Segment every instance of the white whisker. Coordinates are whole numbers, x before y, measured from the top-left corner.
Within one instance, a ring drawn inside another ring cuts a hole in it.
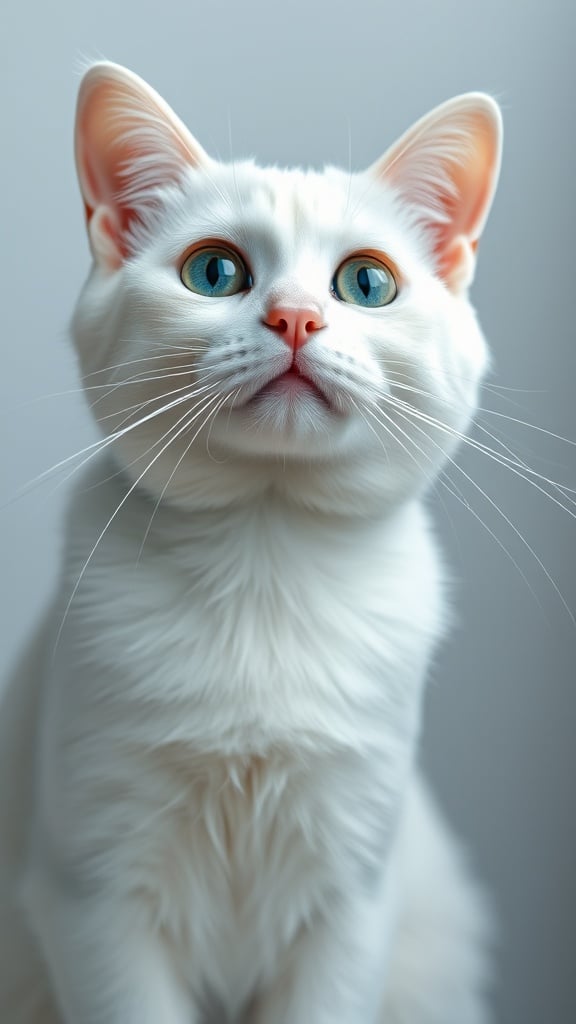
[[[92,456],[87,457],[89,458],[83,460],[80,464],[74,467],[56,486],[51,493],[55,493],[55,491],[80,470]],[[182,396],[182,402],[187,402],[195,397],[199,394],[214,390],[215,385],[213,384],[187,393]],[[142,459],[147,454],[155,448],[161,441],[167,435],[163,434],[160,439],[155,441],[145,452],[138,456],[129,463],[124,464],[127,466],[131,466]],[[173,427],[177,426],[193,410],[187,409],[185,413],[177,420]],[[101,483],[116,477],[118,472],[102,480]],[[123,424],[130,417],[125,417],[121,424]],[[165,398],[169,394],[173,394],[171,392],[166,395],[160,397]],[[141,407],[150,403],[145,402]],[[178,389],[184,391],[186,388]],[[148,401],[155,401],[156,399]]]
[[[401,408],[398,401],[387,396],[390,403],[396,410],[397,414],[421,431],[433,445],[441,451],[450,462],[469,482],[482,496],[505,522],[514,533],[536,562],[556,593],[572,622],[576,627],[576,619],[558,585],[549,572],[540,558],[520,531],[506,514],[472,477],[453,459],[445,453],[443,448],[424,430],[414,423],[414,419],[425,419],[420,413],[404,403],[405,409]],[[527,582],[525,575],[508,552],[522,577]],[[444,425],[432,422],[433,426],[442,429]],[[551,500],[555,500],[552,496],[548,495]],[[535,594],[531,586],[530,591]]]
[[[414,455],[400,440],[394,431],[394,428],[401,433],[404,438],[429,462],[432,463],[430,455],[423,450],[408,433],[402,430],[398,424],[379,407],[378,410],[387,419],[387,424],[383,423],[366,405],[366,409],[392,438],[395,442],[399,444],[410,458],[415,462],[416,466],[420,469],[420,465]],[[469,507],[456,484],[449,477],[448,479],[450,486],[444,481],[440,479],[439,480],[457,500],[461,501],[465,507]],[[363,415],[364,420],[379,440],[382,440]],[[440,495],[438,494],[439,499],[441,502],[449,519],[450,517]],[[361,410],[356,405],[356,407],[362,416]],[[382,442],[385,453],[386,449]]]
[[[416,408],[396,397],[381,394],[384,399],[439,430],[452,436],[469,447],[486,455],[534,487],[569,514],[574,517],[576,513],[543,487],[538,481],[545,483],[561,494],[564,499],[572,505],[576,504],[568,495],[576,491],[569,487],[540,474],[526,463],[516,457],[511,457],[493,449],[479,441],[466,435],[425,412]],[[498,443],[503,443],[488,431],[479,425],[482,430]]]
[[[481,406],[477,406],[475,411],[505,419],[512,422],[551,437],[556,440],[572,446],[576,446],[576,441],[558,434],[550,430],[529,422],[498,411]],[[408,385],[394,380],[390,380],[392,385],[406,391],[410,391],[446,404],[451,405],[455,404],[439,396],[432,395],[431,393],[412,385]]]
[[[138,553],[137,564],[139,563],[145,544],[150,532],[154,518],[169,486],[172,481],[182,462],[188,453],[192,445],[211,417],[213,423],[213,420],[219,410],[232,393],[232,391],[223,396],[215,395],[208,401],[204,405],[186,424],[186,429],[203,413],[208,409],[209,411],[201,424],[194,433],[192,438],[183,451],[164,486],[156,502],[153,510]],[[208,408],[213,404],[215,400],[216,402],[212,409]]]
[[[87,459],[82,462],[78,469],[93,457],[130,431],[140,427],[145,423],[177,406],[188,399],[186,394],[181,396],[123,428],[116,431],[104,438],[100,438],[84,448],[61,460],[31,480],[11,498],[0,507],[5,508],[26,494],[34,487],[75,459],[79,458],[87,452],[91,453]]]
[[[67,618],[75,596],[94,555],[102,539],[110,526],[128,499],[143,479],[146,474],[178,436],[186,430],[189,425],[186,421],[173,437],[170,437],[160,450],[147,464],[145,468],[132,484],[101,531],[86,560],[77,579],[67,603],[61,623],[58,630],[53,650],[53,658],[54,658]],[[162,440],[174,430],[173,425],[163,435]]]
[[[480,523],[510,560],[539,606],[541,606],[532,586],[515,558],[500,538],[494,532],[464,497],[454,481],[450,480],[451,488],[443,479],[437,478],[446,488]],[[461,471],[461,469],[453,459],[445,453],[443,449],[431,438],[429,434],[416,424],[412,423],[408,416],[400,412],[401,417],[413,426],[439,449],[456,469]],[[403,435],[416,447],[418,451],[432,463],[431,457],[425,453],[411,436],[402,431]],[[378,412],[386,415],[379,406]],[[374,419],[379,419],[374,413]],[[401,429],[398,424],[396,428]]]
[[[231,400],[228,412],[227,423],[227,429],[230,430],[230,418],[234,406],[234,402],[241,391],[242,385],[234,391],[228,393],[225,398],[225,402],[229,397]],[[210,450],[209,446],[212,429],[215,421],[215,415],[212,419],[206,439],[206,452],[211,461],[221,464],[228,460],[219,460],[215,459]]]

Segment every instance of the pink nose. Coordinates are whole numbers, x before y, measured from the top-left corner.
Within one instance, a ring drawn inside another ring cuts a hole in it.
[[[322,318],[317,309],[305,308],[274,306],[267,313],[264,323],[281,335],[286,344],[296,351],[305,344],[313,333],[325,327]]]

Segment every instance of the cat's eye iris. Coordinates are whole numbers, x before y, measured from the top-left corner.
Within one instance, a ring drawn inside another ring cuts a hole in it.
[[[252,285],[252,278],[241,257],[233,250],[222,247],[206,247],[192,253],[185,261],[181,270],[181,280],[188,289],[200,295],[211,297],[227,297],[249,289]]]
[[[380,307],[388,304],[393,301],[397,293],[397,287],[395,279],[389,268],[383,263],[372,257],[359,255],[350,258],[341,264],[333,280],[333,292],[341,301],[365,307]]]

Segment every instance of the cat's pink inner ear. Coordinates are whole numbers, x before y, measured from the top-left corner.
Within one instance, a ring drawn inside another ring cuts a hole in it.
[[[436,271],[451,291],[458,293],[467,288],[473,278],[477,244],[487,218],[496,187],[501,157],[502,128],[499,108],[492,98],[482,93],[469,93],[451,100],[437,108],[418,122],[374,165],[373,170],[399,192],[430,240]]]
[[[143,81],[125,68],[109,63],[99,63],[90,68],[81,83],[77,108],[75,146],[77,169],[85,206],[91,245],[96,259],[112,269],[120,265],[132,251],[135,236],[134,227],[146,218],[146,211],[158,204],[162,188],[180,183],[187,168],[208,164],[208,158],[197,142],[160,96]]]

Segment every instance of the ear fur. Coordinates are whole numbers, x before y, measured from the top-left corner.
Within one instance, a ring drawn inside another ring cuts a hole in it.
[[[370,168],[370,172],[389,183],[411,207],[418,223],[431,238],[436,271],[453,293],[463,292],[472,281],[475,265],[475,251],[492,203],[500,168],[502,137],[502,121],[499,107],[491,97],[483,93],[467,93],[446,102],[421,119]]]
[[[139,77],[125,68],[107,61],[92,65],[82,80],[77,103],[75,142],[76,165],[86,211],[90,241],[95,259],[114,270],[130,255],[134,245],[134,234],[148,209],[158,204],[159,190],[169,185],[177,185],[187,168],[209,164],[209,158],[187,129],[161,97]]]

